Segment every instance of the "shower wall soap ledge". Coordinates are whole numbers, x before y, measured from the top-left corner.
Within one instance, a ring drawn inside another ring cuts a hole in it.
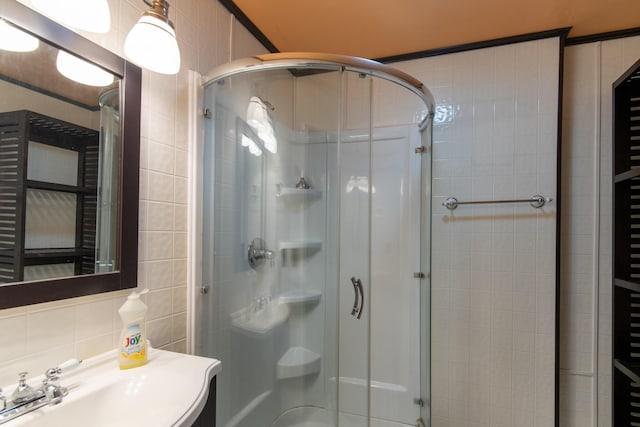
[[[320,249],[322,246],[322,242],[316,241],[279,241],[279,250],[294,249]]]
[[[290,347],[277,363],[277,378],[282,379],[300,377],[320,372],[321,360],[321,356],[314,352],[303,347]]]
[[[322,294],[320,291],[314,290],[307,290],[299,289],[285,292],[280,295],[279,299],[281,303],[288,304],[307,304],[316,303],[320,301]]]
[[[276,197],[294,197],[298,196],[311,197],[319,197],[323,194],[320,190],[308,189],[303,189],[291,187],[282,187],[277,190]]]

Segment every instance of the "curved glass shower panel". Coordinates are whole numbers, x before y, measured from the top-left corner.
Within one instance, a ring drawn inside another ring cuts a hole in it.
[[[96,236],[95,273],[116,271],[119,267],[116,263],[117,256],[116,251],[118,215],[117,201],[118,197],[119,158],[120,122],[119,104],[120,94],[120,87],[114,87],[102,93],[99,100],[100,106],[100,148],[98,164],[97,185],[98,191],[97,198],[96,225]]]
[[[219,68],[203,87],[206,110],[203,181],[203,283],[211,292],[199,295],[200,320],[196,346],[198,354],[219,358],[225,366],[218,378],[217,425],[227,427],[277,427],[322,426],[362,427],[391,422],[395,425],[415,425],[418,419],[429,426],[428,398],[428,349],[429,289],[427,272],[429,244],[428,228],[430,155],[430,95],[413,79],[372,61],[329,55],[282,54],[250,58]]]
[[[346,72],[343,79],[342,124],[337,136],[339,143],[339,172],[340,222],[339,237],[340,261],[338,289],[339,293],[338,342],[339,353],[338,366],[338,425],[344,426],[365,427],[369,425],[369,386],[370,362],[371,280],[370,274],[371,248],[370,244],[371,196],[373,189],[371,181],[371,102],[372,78],[368,73]]]
[[[280,69],[239,74],[208,84],[204,101],[211,114],[205,126],[204,217],[214,221],[204,221],[203,259],[213,261],[204,267],[204,280],[211,284],[215,301],[203,298],[203,321],[215,325],[216,333],[211,337],[209,328],[202,328],[199,351],[220,359],[225,366],[217,387],[227,392],[219,394],[218,425],[255,427],[286,424],[288,419],[320,419],[327,425],[335,425],[337,358],[336,286],[338,266],[338,198],[328,191],[337,185],[338,136],[342,70],[316,70]]]
[[[429,150],[428,156],[424,156],[421,163],[420,212],[420,285],[419,297],[420,305],[420,320],[419,324],[420,332],[419,344],[420,348],[420,394],[417,402],[420,409],[420,417],[426,427],[431,425],[431,323],[431,221],[432,210],[431,199],[432,158],[430,152],[432,144],[433,120],[427,120],[420,137],[422,146]]]

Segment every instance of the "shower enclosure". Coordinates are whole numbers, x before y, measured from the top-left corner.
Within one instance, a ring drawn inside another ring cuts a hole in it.
[[[98,168],[98,183],[95,245],[96,249],[95,260],[95,272],[98,273],[115,271],[118,267],[116,263],[117,254],[116,249],[118,226],[118,178],[120,174],[118,170],[118,164],[120,132],[120,114],[119,110],[120,96],[120,87],[109,89],[102,93],[99,99],[100,107],[100,138]]]
[[[392,427],[429,425],[430,235],[430,150],[434,105],[430,93],[417,80],[393,68],[365,59],[323,54],[272,54],[236,61],[216,69],[204,79],[204,145],[200,168],[202,173],[201,291],[196,300],[195,352],[220,359],[223,367],[217,386],[217,426],[222,427],[363,426]]]

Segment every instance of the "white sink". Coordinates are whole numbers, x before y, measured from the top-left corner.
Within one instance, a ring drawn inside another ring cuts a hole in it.
[[[144,366],[122,371],[117,366],[115,350],[84,361],[78,368],[61,375],[60,384],[70,389],[68,394],[59,405],[47,406],[12,420],[2,426],[27,426],[31,427],[82,426],[102,427],[125,426],[191,426],[202,410],[208,397],[210,380],[221,370],[220,362],[214,359],[150,349],[148,363]],[[35,386],[35,381],[29,381]]]

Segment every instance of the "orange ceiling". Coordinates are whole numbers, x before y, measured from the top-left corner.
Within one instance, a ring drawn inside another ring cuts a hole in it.
[[[397,55],[565,27],[572,27],[569,38],[636,27],[640,27],[640,0],[439,0],[232,0],[280,51],[312,51],[375,58]]]

